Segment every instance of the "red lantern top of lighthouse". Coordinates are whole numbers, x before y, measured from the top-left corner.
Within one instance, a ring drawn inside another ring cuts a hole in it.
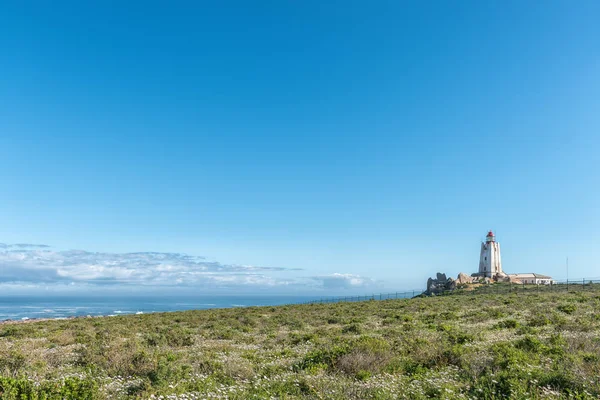
[[[493,232],[493,231],[490,230],[487,235],[486,237],[486,241],[488,242],[495,241],[495,236]]]

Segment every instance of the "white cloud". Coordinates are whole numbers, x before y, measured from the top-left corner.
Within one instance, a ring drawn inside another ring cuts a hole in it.
[[[347,289],[356,288],[367,289],[381,287],[380,283],[370,278],[352,274],[333,273],[335,274],[328,275],[311,277],[311,279],[318,283],[321,286],[326,289]]]
[[[45,245],[11,244],[0,244],[0,284],[4,288],[10,287],[14,288],[49,287],[62,288],[75,286],[81,288],[108,288],[129,287],[144,288],[161,287],[166,288],[175,286],[191,290],[202,289],[229,289],[233,291],[256,290],[295,290],[299,291],[361,289],[376,287],[377,283],[369,278],[356,275],[339,273],[322,276],[302,277],[298,275],[299,268],[265,267],[261,266],[228,264],[208,260],[204,257],[175,253],[146,252],[124,253],[93,252],[82,250],[56,250]]]
[[[0,283],[60,283],[69,282],[104,285],[111,284],[163,286],[174,285],[189,285],[216,284],[223,282],[237,284],[276,285],[278,281],[264,274],[288,270],[284,268],[226,264],[207,260],[203,257],[193,256],[177,253],[140,252],[136,253],[110,253],[79,250],[57,251],[43,245],[13,245],[1,244],[0,249]]]

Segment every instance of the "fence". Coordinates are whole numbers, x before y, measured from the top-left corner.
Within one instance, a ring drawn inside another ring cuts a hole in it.
[[[574,280],[554,281],[549,284],[523,283],[497,283],[480,286],[469,290],[468,286],[460,290],[452,291],[452,294],[467,294],[490,293],[519,293],[531,291],[540,292],[579,291],[592,290],[596,290],[600,288],[600,280],[588,279],[583,278]],[[440,293],[443,295],[450,293]]]
[[[450,289],[435,293],[438,296],[453,295],[472,295],[488,293],[507,294],[513,293],[515,294],[534,291],[539,292],[548,292],[597,290],[600,289],[600,279],[587,279],[583,278],[574,280],[554,281],[549,284],[521,283],[495,283],[483,284],[478,286],[468,284],[464,285],[460,285],[455,289]],[[411,291],[373,294],[360,296],[330,296],[302,303],[305,304],[318,304],[344,302],[352,302],[382,300],[397,299],[409,299],[424,293],[426,290],[413,290]]]
[[[336,303],[337,302],[353,302],[375,300],[385,300],[394,299],[411,298],[422,293],[424,290],[415,290],[411,291],[401,292],[383,293],[359,296],[340,296],[322,297],[321,299],[309,301],[302,304]]]

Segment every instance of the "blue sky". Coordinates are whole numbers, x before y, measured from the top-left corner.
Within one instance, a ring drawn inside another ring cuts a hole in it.
[[[13,291],[50,287],[56,290],[150,288],[157,285],[226,293],[234,291],[380,291],[420,288],[434,272],[476,272],[480,240],[493,228],[502,246],[504,269],[509,272],[539,272],[566,279],[565,258],[570,257],[570,277],[600,277],[596,250],[600,237],[600,155],[600,3],[593,1],[504,2],[480,1],[448,2],[352,1],[310,2],[144,2],[111,3],[105,2],[7,2],[0,6],[0,238],[0,281]],[[149,252],[155,256],[131,256],[135,252]],[[13,246],[20,243],[51,247]]]

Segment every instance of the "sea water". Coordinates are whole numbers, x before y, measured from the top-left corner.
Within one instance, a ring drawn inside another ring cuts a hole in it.
[[[221,308],[259,306],[267,306],[302,303],[319,298],[312,296],[258,296],[254,295],[236,296],[214,295],[215,296],[171,297],[111,297],[97,298],[69,296],[70,297],[8,296],[0,297],[0,320],[21,320],[47,318],[62,318],[88,316],[103,316],[191,310]]]

